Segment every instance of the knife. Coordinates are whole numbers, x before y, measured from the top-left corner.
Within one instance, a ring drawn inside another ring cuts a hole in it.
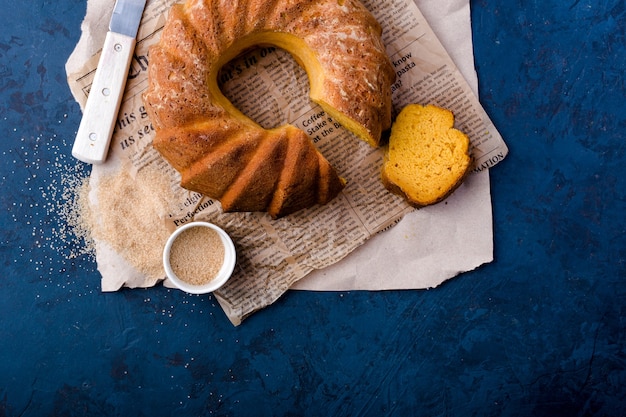
[[[106,35],[102,51],[77,133],[72,151],[72,155],[83,162],[96,164],[105,162],[124,91],[128,74],[134,51],[138,29],[145,6],[146,0],[116,0],[108,31]]]

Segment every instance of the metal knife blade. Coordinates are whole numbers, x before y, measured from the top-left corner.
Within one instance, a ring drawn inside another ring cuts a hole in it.
[[[116,0],[112,16],[96,71],[71,154],[83,162],[95,164],[104,162],[107,156],[110,143],[123,95],[136,42],[136,37],[145,5],[147,0]]]

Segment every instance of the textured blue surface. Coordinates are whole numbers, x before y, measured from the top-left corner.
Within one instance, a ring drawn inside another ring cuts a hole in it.
[[[626,416],[626,223],[624,218],[626,165],[626,9],[622,0],[529,2],[471,1],[476,62],[482,103],[507,141],[511,155],[492,171],[496,261],[429,291],[353,292],[333,293],[292,292],[234,329],[212,297],[193,296],[161,288],[102,294],[93,258],[76,253],[77,247],[63,233],[63,189],[71,178],[86,174],[69,155],[81,114],[65,82],[64,63],[78,40],[86,0],[3,2],[0,35],[1,228],[0,263],[0,416],[164,415],[423,416]]]

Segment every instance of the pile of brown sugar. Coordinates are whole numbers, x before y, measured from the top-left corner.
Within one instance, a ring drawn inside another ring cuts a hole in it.
[[[115,174],[101,177],[95,187],[95,202],[90,202],[89,216],[85,218],[94,240],[105,242],[135,268],[149,278],[160,279],[165,277],[162,261],[162,252],[170,233],[165,219],[170,210],[171,202],[175,201],[169,178],[155,164],[150,164],[138,171],[133,178],[129,169],[122,169]]]

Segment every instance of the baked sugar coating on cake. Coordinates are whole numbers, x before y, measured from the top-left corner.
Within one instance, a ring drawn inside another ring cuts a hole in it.
[[[391,88],[395,75],[382,43],[380,25],[357,0],[336,1],[273,1],[255,0],[235,2],[203,0],[191,0],[172,6],[160,42],[150,50],[149,85],[143,98],[156,132],[153,145],[181,174],[182,186],[220,200],[225,211],[267,211],[275,218],[315,204],[326,204],[344,188],[344,182],[301,130],[289,125],[266,130],[237,110],[220,91],[217,80],[219,69],[245,50],[253,46],[270,44],[288,50],[309,75],[311,96],[328,114],[371,145],[378,146],[382,132],[391,126]]]
[[[469,138],[462,132],[454,128],[454,116],[451,111],[432,105],[425,106],[414,104],[407,106],[402,110],[393,124],[381,176],[384,185],[391,191],[406,198],[409,203],[418,208],[440,202],[453,192],[462,182],[468,173],[471,163],[469,152]]]

